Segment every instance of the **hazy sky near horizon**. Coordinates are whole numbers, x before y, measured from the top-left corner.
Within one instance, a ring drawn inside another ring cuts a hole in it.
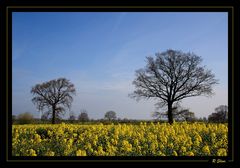
[[[204,65],[214,73],[219,81],[219,84],[213,87],[215,95],[210,98],[201,96],[197,97],[184,99],[181,104],[183,107],[188,108],[195,113],[196,117],[206,117],[214,111],[214,108],[220,105],[228,105],[228,17],[226,12],[14,12],[12,22],[13,27],[12,36],[13,40],[12,55],[12,110],[15,115],[25,112],[31,112],[37,117],[39,117],[39,113],[31,101],[32,97],[30,90],[33,85],[61,77],[69,79],[76,86],[77,94],[74,98],[71,110],[78,116],[81,109],[86,109],[90,118],[98,119],[103,118],[106,111],[112,110],[116,112],[118,117],[122,118],[141,119],[152,119],[151,114],[155,109],[156,100],[142,100],[138,102],[127,95],[135,90],[132,82],[135,77],[135,70],[145,67],[146,61],[146,56],[155,56],[155,53],[165,51],[169,49],[181,50],[184,52],[193,52],[203,58],[202,66]],[[65,117],[69,117],[68,112]]]

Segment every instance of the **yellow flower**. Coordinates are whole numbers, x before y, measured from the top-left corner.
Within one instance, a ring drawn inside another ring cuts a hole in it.
[[[200,141],[196,140],[194,142],[194,146],[199,147],[200,145]]]
[[[226,149],[221,148],[221,150],[220,148],[217,152],[217,156],[227,156],[227,152]]]
[[[34,134],[34,139],[36,143],[40,143],[42,140],[41,141],[41,136],[37,134]]]
[[[76,156],[87,156],[86,151],[84,150],[77,150],[76,152]]]
[[[190,156],[194,156],[194,153],[192,152],[187,152],[187,154],[185,155]]]
[[[207,155],[210,155],[210,150],[208,146],[206,145],[202,148],[202,152]]]
[[[138,146],[139,142],[138,139],[135,139],[133,143],[134,143],[135,146]]]
[[[173,149],[174,147],[173,143],[170,143],[169,146],[170,149]]]
[[[47,151],[45,155],[46,156],[54,156],[56,154],[52,151]]]
[[[128,152],[132,151],[132,146],[128,141],[124,140],[122,141],[122,145],[121,149],[124,151]]]
[[[32,149],[26,151],[29,153],[29,156],[37,156],[36,151]]]
[[[176,151],[173,151],[173,156],[178,156],[178,155]]]
[[[207,156],[211,155],[222,156],[227,156],[228,138],[228,124],[207,123],[198,123],[176,122],[172,125],[165,123],[156,123],[158,124],[142,122],[140,125],[132,124],[122,124],[112,125],[95,124],[87,125],[61,124],[17,125],[13,125],[12,130],[12,156],[35,156],[39,155],[60,156],[66,156],[75,155],[84,156],[88,155],[101,156],[145,156],[147,155],[162,156],[176,155],[181,156],[194,156],[203,155]],[[38,128],[46,131],[47,137],[42,138],[37,132]],[[47,150],[46,153],[39,152]]]

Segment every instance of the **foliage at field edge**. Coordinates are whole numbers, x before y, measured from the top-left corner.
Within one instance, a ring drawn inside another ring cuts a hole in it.
[[[15,156],[227,156],[228,150],[228,124],[198,123],[190,123],[183,122],[170,125],[167,123],[150,123],[152,124],[141,123],[138,125],[129,124],[107,125],[100,124],[96,125],[83,125],[65,124],[65,123],[53,125],[49,124],[41,125],[13,125],[12,132],[12,155]]]

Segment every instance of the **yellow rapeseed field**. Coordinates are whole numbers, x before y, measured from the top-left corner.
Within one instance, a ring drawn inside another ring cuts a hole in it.
[[[45,125],[13,125],[12,132],[12,155],[15,156],[227,156],[228,148],[228,128],[227,124],[188,123],[183,122],[181,123],[175,123],[172,125],[165,123],[152,123],[150,124],[142,123],[138,125],[130,124],[106,125],[100,124],[92,125],[60,124],[53,125],[49,124]]]

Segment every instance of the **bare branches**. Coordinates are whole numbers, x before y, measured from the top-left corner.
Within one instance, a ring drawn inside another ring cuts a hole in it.
[[[161,105],[172,104],[181,100],[187,97],[199,96],[200,95],[211,96],[213,93],[212,86],[218,83],[211,71],[200,65],[202,61],[201,57],[196,55],[193,53],[184,53],[180,51],[171,50],[171,49],[164,52],[155,54],[156,58],[151,57],[147,57],[147,64],[145,68],[136,71],[136,77],[133,83],[136,89],[131,95],[129,96],[138,100],[145,98],[158,98]]]
[[[33,87],[32,86],[31,93],[32,93],[34,97],[33,96],[32,102],[36,105],[38,110],[41,111],[45,109],[53,109],[52,115],[60,116],[58,115],[63,114],[64,114],[66,106],[69,110],[70,109],[73,98],[72,96],[76,94],[76,91],[73,84],[68,80],[64,78],[58,78],[60,79],[53,80],[39,84],[38,84]]]

